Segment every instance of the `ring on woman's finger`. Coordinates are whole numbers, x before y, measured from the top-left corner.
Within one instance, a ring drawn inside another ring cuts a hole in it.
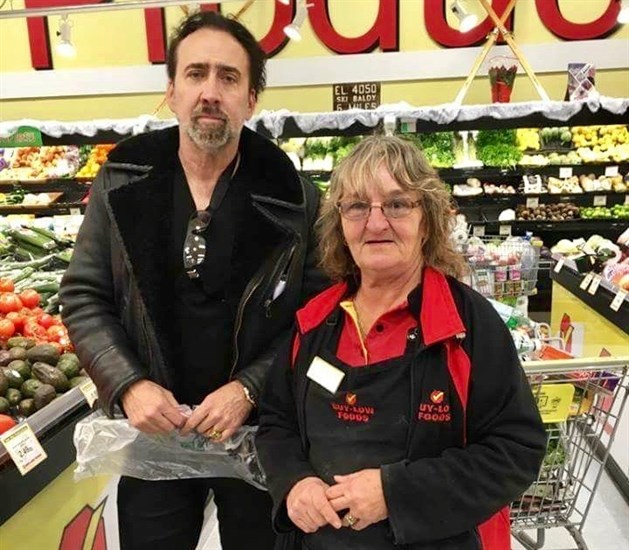
[[[358,522],[358,518],[355,518],[351,513],[347,513],[344,517],[344,519],[349,527],[351,527],[357,523]]]
[[[214,429],[213,429],[208,433],[208,437],[213,440],[219,440],[222,436],[222,431]]]

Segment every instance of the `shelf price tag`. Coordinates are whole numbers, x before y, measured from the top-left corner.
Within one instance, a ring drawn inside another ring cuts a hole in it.
[[[608,177],[613,177],[618,175],[619,171],[619,167],[617,166],[609,166],[605,168],[605,176]]]
[[[511,226],[509,225],[501,225],[499,228],[499,235],[504,236],[510,236],[511,234]]]
[[[593,272],[589,272],[584,278],[580,285],[581,290],[586,290],[589,286],[592,281],[594,274]]]
[[[596,206],[606,206],[607,200],[607,196],[603,195],[595,195],[593,198],[593,205]]]
[[[400,121],[400,133],[416,133],[417,123],[416,119],[406,118],[402,118]]]
[[[92,380],[88,380],[79,386],[80,391],[82,392],[90,408],[92,408],[98,397],[97,389],[95,385]]]
[[[561,257],[557,262],[554,268],[554,272],[558,274],[561,270],[565,262],[565,258],[563,257]]]
[[[613,301],[611,302],[610,307],[613,311],[618,312],[620,308],[621,305],[629,293],[625,290],[624,289],[620,289],[616,295]]]
[[[481,237],[485,235],[485,226],[483,225],[473,226],[473,236],[477,237]]]
[[[47,458],[47,455],[29,425],[25,421],[0,436],[0,440],[16,465],[21,475],[24,476]]]
[[[539,198],[537,197],[526,198],[526,207],[529,208],[537,208],[539,205]]]
[[[598,289],[599,286],[601,282],[602,278],[600,275],[597,274],[593,276],[593,279],[588,291],[589,294],[594,295]]]
[[[559,172],[559,178],[565,179],[568,178],[572,177],[573,173],[573,171],[572,167],[560,167]]]
[[[80,208],[70,208],[70,215],[75,216],[82,214]]]

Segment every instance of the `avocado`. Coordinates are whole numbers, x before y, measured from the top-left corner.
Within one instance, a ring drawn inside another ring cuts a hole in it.
[[[25,381],[22,385],[20,389],[21,392],[25,398],[29,398],[33,397],[35,392],[38,387],[43,383],[36,379],[30,379]]]
[[[40,410],[53,400],[56,396],[55,388],[51,385],[47,384],[42,384],[34,393],[33,399],[36,410]]]
[[[3,396],[6,392],[9,386],[8,385],[8,381],[5,374],[4,373],[3,369],[0,369],[0,396]]]
[[[80,363],[78,358],[75,354],[71,353],[64,353],[60,358],[56,366],[56,368],[65,374],[68,379],[78,376],[80,369]]]
[[[6,368],[15,370],[19,373],[23,380],[30,378],[31,374],[31,370],[29,365],[26,361],[17,359],[11,362]]]
[[[12,360],[26,360],[26,349],[21,347],[14,347],[8,350]]]
[[[56,365],[60,357],[60,352],[53,344],[39,344],[27,350],[27,359],[32,362],[30,363],[41,362],[54,366]]]
[[[19,336],[15,337],[12,337],[7,340],[7,348],[10,349],[17,347],[27,349],[31,348],[36,345],[36,339]]]
[[[0,397],[0,414],[6,414],[8,413],[10,408],[10,404],[8,400],[4,397]]]
[[[17,389],[13,388],[9,388],[6,393],[6,398],[11,406],[17,406],[23,398],[22,393]]]
[[[32,375],[43,383],[52,385],[56,391],[61,393],[67,391],[69,388],[69,383],[67,378],[61,371],[50,365],[43,362],[35,362],[32,367]]]
[[[14,369],[11,369],[7,367],[3,367],[4,373],[8,382],[8,386],[12,388],[20,388],[24,380],[18,371]]]
[[[86,376],[77,376],[72,378],[69,381],[70,388],[73,388],[79,386],[90,379]]]
[[[0,350],[0,366],[7,366],[9,362],[10,363],[12,359],[8,350]]]
[[[18,406],[18,412],[23,416],[28,417],[36,411],[34,401],[34,399],[30,398],[26,398],[21,401]]]

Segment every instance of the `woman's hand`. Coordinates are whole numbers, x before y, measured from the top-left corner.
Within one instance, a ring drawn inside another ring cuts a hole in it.
[[[337,484],[326,489],[326,496],[335,512],[349,508],[348,516],[353,519],[349,526],[355,530],[361,530],[372,524],[388,518],[388,510],[384,496],[380,469],[366,469],[344,476],[333,476]]]
[[[307,477],[296,483],[289,492],[287,498],[287,509],[289,517],[298,528],[306,533],[316,532],[319,528],[329,524],[338,529],[342,527],[342,522],[326,498],[326,490],[331,487],[318,477]]]

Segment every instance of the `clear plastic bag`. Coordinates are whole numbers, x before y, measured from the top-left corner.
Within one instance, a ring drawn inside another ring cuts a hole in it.
[[[75,427],[74,444],[77,450],[75,480],[101,474],[122,475],[148,480],[165,480],[195,478],[224,477],[239,478],[260,489],[266,490],[265,481],[255,450],[254,439],[257,427],[244,425],[225,443],[217,443],[196,433],[184,436],[176,431],[165,435],[147,435],[132,427],[125,418],[110,419],[101,411],[97,411],[79,422]]]

